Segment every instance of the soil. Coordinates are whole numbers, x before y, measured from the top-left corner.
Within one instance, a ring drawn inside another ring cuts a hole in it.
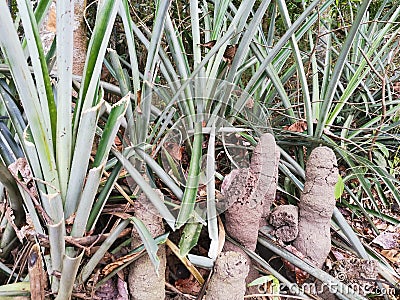
[[[158,275],[156,272],[153,264],[147,255],[140,258],[131,264],[129,274],[128,283],[130,291],[131,299],[165,299],[165,281],[166,259],[165,245],[160,245],[157,254],[160,260]],[[135,215],[146,225],[153,237],[163,234],[165,232],[162,219],[157,213],[156,209],[154,207],[143,193],[135,203]],[[142,244],[141,238],[135,229],[132,232],[132,247],[134,248]]]
[[[311,153],[306,166],[306,178],[303,192],[300,198],[299,207],[299,232],[298,236],[294,242],[294,246],[319,268],[322,268],[331,248],[330,222],[336,202],[334,195],[334,188],[338,178],[338,172],[336,158],[334,153],[329,147],[317,147]]]
[[[226,230],[229,236],[233,238],[248,249],[254,251],[256,247],[259,227],[264,223],[263,216],[268,215],[272,204],[275,198],[278,170],[278,166],[279,152],[273,136],[268,133],[261,136],[259,142],[255,148],[252,156],[249,168],[244,168],[235,170],[228,176],[223,188],[226,200],[228,203],[228,208],[225,214],[225,220]],[[249,283],[258,277],[258,272],[252,266],[250,258],[239,248],[228,242],[224,246],[224,251],[234,251],[243,254],[249,267],[246,283]],[[253,287],[248,290],[248,294],[257,293],[257,287]]]
[[[298,207],[293,205],[281,205],[276,208],[270,215],[269,220],[270,224],[275,227],[274,233],[277,238],[284,242],[288,242],[292,241],[297,238],[298,232]]]
[[[232,251],[228,251],[220,254],[215,263],[214,273],[210,280],[205,298],[205,300],[212,300],[227,299],[228,297],[232,300],[243,300],[246,290],[245,282],[246,276],[249,270],[249,266],[246,257],[240,253]]]

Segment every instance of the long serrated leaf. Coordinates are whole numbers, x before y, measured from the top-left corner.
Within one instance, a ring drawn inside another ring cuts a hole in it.
[[[152,87],[154,79],[155,73],[154,75],[157,59],[156,61],[158,51],[160,46],[160,41],[164,27],[165,18],[169,7],[172,0],[166,0],[158,2],[157,13],[154,22],[153,31],[151,37],[150,45],[148,51],[144,75],[142,91],[142,100],[140,106],[141,112],[137,117],[137,131],[136,135],[138,138],[138,143],[141,143],[145,141],[147,136],[150,117],[152,93]]]
[[[201,60],[201,50],[199,44],[201,43],[200,39],[201,29],[200,31],[199,10],[199,5],[198,0],[191,0],[189,1],[190,5],[190,10],[192,38],[193,56],[193,60],[194,68],[198,65]]]
[[[0,286],[0,298],[4,299],[8,299],[24,297],[24,298],[30,295],[30,282],[14,282],[16,283],[9,284],[5,284]],[[10,275],[12,272],[12,270],[10,270]]]
[[[195,205],[199,181],[199,174],[201,165],[202,149],[202,123],[198,121],[195,125],[194,137],[188,176],[185,189],[176,223],[177,228],[179,228],[183,225],[193,216],[193,212]]]
[[[349,240],[351,244],[352,244],[354,249],[362,258],[366,259],[370,258],[369,257],[359,238],[358,238],[356,234],[346,220],[339,210],[335,207],[334,210],[333,214],[333,218],[336,222],[337,224]]]
[[[52,1],[53,0],[42,0],[38,2],[34,11],[35,19],[38,27],[40,28],[40,27],[43,23],[47,14],[49,8],[50,8]],[[22,43],[22,46],[25,51],[26,48],[26,44],[27,46],[26,39],[24,39]]]
[[[39,178],[43,178],[42,172],[40,164],[40,161],[38,157],[37,149],[32,139],[32,137],[29,132],[29,127],[27,127],[24,133],[24,137],[23,142],[24,144],[25,154],[28,160],[33,174]],[[48,193],[45,185],[41,182],[37,182],[36,184],[38,189],[38,191],[42,192],[46,194]],[[57,193],[57,191],[54,192]]]
[[[0,32],[0,43],[3,54],[9,63],[10,69],[12,75],[25,111],[36,146],[39,160],[43,173],[44,179],[50,184],[47,188],[51,189],[51,186],[59,187],[58,177],[53,150],[53,146],[51,142],[51,133],[49,133],[43,120],[44,119],[35,85],[26,61],[22,59],[24,56],[22,48],[19,41],[18,35],[14,28],[12,19],[4,1],[0,1],[0,26],[2,29]],[[57,192],[53,190],[51,192]]]
[[[182,43],[183,41],[178,36],[176,30],[173,25],[171,17],[167,14],[165,25],[166,36],[172,51],[171,50],[174,59],[176,62],[178,72],[179,70],[179,75],[184,81],[189,75],[190,70],[189,65],[187,59],[187,55],[185,55],[185,50]]]
[[[66,233],[65,230],[65,224],[64,219],[60,219],[59,223],[48,225],[48,229],[50,248],[51,270],[50,274],[56,274],[57,272],[61,272],[63,263],[63,259],[65,254],[65,241],[64,237]],[[52,275],[51,286],[53,292],[58,292],[59,286],[59,279],[56,275]]]
[[[45,125],[49,132],[48,135],[51,144],[55,141],[56,133],[56,129],[57,115],[55,102],[48,69],[47,68],[46,58],[44,52],[37,24],[34,15],[31,1],[25,0],[17,0],[19,11],[24,29],[26,39],[35,78],[37,92],[39,97],[43,120]]]
[[[398,185],[399,181],[397,179],[392,176],[384,169],[379,166],[372,163],[369,160],[359,156],[358,156],[354,159],[358,162],[361,163],[369,169],[374,175],[378,176],[381,181],[385,183],[386,187],[389,189],[391,194],[399,205],[400,205],[400,194],[398,188],[394,185],[395,181]]]
[[[247,30],[243,32],[243,36],[237,50],[232,62],[231,68],[229,70],[226,81],[233,82],[235,76],[239,67],[243,62],[244,58],[246,57],[247,53],[246,49],[249,49],[249,46],[254,37],[255,33],[258,29],[258,25],[260,24],[265,13],[271,1],[269,0],[262,1],[249,25]],[[252,7],[252,4],[247,2],[247,3],[243,2],[243,5],[248,5],[248,9]],[[238,30],[242,30],[239,27]]]
[[[56,143],[57,165],[60,183],[61,196],[65,200],[72,158],[72,119],[71,115],[72,99],[72,75],[73,55],[73,39],[74,17],[74,0],[66,0],[64,1],[57,1],[56,15],[57,21],[57,36],[56,40],[57,48],[57,73],[58,77],[57,86],[57,116],[56,139]]]
[[[130,101],[130,93],[129,93],[115,104],[113,106],[109,115],[100,140],[97,150],[93,165],[95,167],[99,166],[104,163],[107,158],[116,135],[118,131],[126,111],[128,105],[128,101]]]
[[[163,62],[160,66],[160,70],[163,75],[165,78],[166,82],[168,82],[170,88],[174,91],[175,91],[175,82],[179,82],[179,78],[174,69],[174,67],[168,56],[164,50],[162,49],[164,48],[159,48],[158,54],[157,56],[157,60],[159,59]],[[135,33],[143,44],[145,45],[148,50],[150,46],[150,42],[135,24],[136,23],[131,23],[131,26]]]
[[[213,11],[214,15],[212,20],[213,22],[213,27],[210,40],[215,40],[219,37],[223,25],[226,20],[226,16],[227,10],[229,6],[229,0],[224,0],[220,1],[214,1],[215,7]]]
[[[350,80],[338,102],[335,106],[327,121],[327,125],[331,125],[339,114],[356,89],[361,83],[364,78],[371,73],[371,68],[369,64],[367,64],[367,59],[371,60],[370,64],[374,65],[375,63],[384,52],[387,47],[391,44],[393,39],[398,36],[400,29],[398,29],[393,33],[392,33],[390,38],[387,38],[387,33],[392,27],[391,23],[395,21],[400,12],[400,6],[389,22],[376,38],[375,36],[373,43],[365,55],[366,56],[359,64],[357,69],[354,74]],[[383,38],[387,39],[383,46],[381,43]],[[379,46],[379,51],[377,54],[376,52]],[[362,53],[362,48],[358,52]]]
[[[73,119],[73,139],[76,138],[76,135],[80,126],[80,120],[81,112],[88,109],[97,103],[96,100],[97,97],[96,92],[98,88],[98,83],[103,62],[104,57],[115,19],[117,13],[119,1],[109,0],[104,0],[96,19],[96,23],[88,47],[87,56],[84,69],[81,88],[79,92],[79,97],[75,109]]]
[[[56,300],[60,300],[69,299],[71,296],[72,292],[75,282],[76,275],[78,271],[82,259],[84,255],[84,250],[76,257],[70,257],[64,254],[63,261],[63,268],[61,272],[60,284],[59,291],[57,295]]]
[[[117,227],[113,230],[107,238],[101,245],[90,259],[82,269],[77,278],[77,282],[81,284],[87,281],[87,280],[97,265],[103,258],[105,254],[119,236],[120,234],[126,227],[130,223],[130,219],[126,219],[119,223]]]
[[[135,151],[138,155],[155,173],[162,180],[164,184],[169,187],[176,197],[181,200],[183,196],[183,192],[180,188],[175,182],[157,162],[149,155],[143,150],[139,148],[135,148]]]
[[[14,140],[8,128],[4,123],[0,121],[0,155],[3,161],[7,166],[14,162],[18,157],[22,157],[23,155],[21,150]]]
[[[194,218],[191,218],[187,223],[182,233],[182,235],[179,244],[180,254],[183,258],[184,257],[188,254],[193,247],[196,246],[203,226],[202,223],[198,223]]]
[[[120,58],[116,51],[113,49],[108,49],[109,54],[110,58],[110,62],[112,66],[115,73],[114,75],[118,81],[121,92],[122,95],[126,95],[130,92],[129,89],[129,81],[128,83],[129,78],[125,77],[124,70],[123,70],[120,62]]]
[[[177,67],[178,74],[181,81],[185,81],[188,77],[190,72],[189,64],[184,46],[184,42],[180,36],[178,36],[177,30],[174,26],[170,16],[167,14],[165,24],[165,29],[167,40],[171,49],[172,55]],[[194,106],[193,101],[185,101],[192,98],[192,90],[188,86],[182,96],[182,101],[179,102],[179,105],[184,112],[189,115],[194,113]],[[180,84],[179,82],[176,82],[176,86]],[[200,47],[196,43],[196,48]],[[197,49],[194,50],[197,52]]]
[[[305,112],[307,123],[307,129],[309,135],[313,135],[313,119],[312,108],[307,80],[303,63],[300,51],[295,35],[293,35],[290,40],[291,48],[292,48],[295,61],[295,65],[297,70],[298,77],[301,84],[302,90],[302,94],[305,108]],[[292,24],[290,18],[288,10],[285,1],[278,1],[278,6],[281,13],[286,30],[289,29]]]
[[[125,158],[122,154],[117,151],[112,149],[112,152],[123,165],[129,173],[134,181],[139,185],[142,190],[168,224],[175,231],[175,218],[155,191],[136,169],[129,160]]]
[[[115,269],[102,279],[96,286],[100,286],[104,283],[110,278],[112,277],[119,272],[124,269],[134,261],[140,258],[142,256],[140,255],[133,257],[132,260],[129,260],[122,264],[122,265]],[[169,234],[170,233],[166,233],[164,234],[159,236],[155,238],[154,239],[157,244],[164,244],[168,238]],[[144,245],[141,245],[128,253],[128,255],[138,254],[144,251],[145,249]]]
[[[38,213],[35,209],[35,206],[33,202],[30,194],[25,190],[19,186],[18,187],[21,195],[24,201],[24,206],[26,209],[27,213],[29,213],[31,219],[34,226],[34,230],[38,233],[43,234],[44,232],[39,218]]]
[[[65,216],[68,217],[76,211],[87,171],[90,156],[95,134],[97,121],[99,116],[99,112],[103,102],[101,100],[98,105],[88,110],[83,112],[77,137],[71,169],[71,175],[69,181],[69,186],[66,197],[65,204]]]
[[[135,40],[132,27],[133,22],[131,17],[130,12],[129,4],[127,0],[122,0],[119,9],[119,13],[122,19],[126,36],[126,41],[127,41],[130,63],[132,72],[133,90],[133,94],[135,98],[135,107],[137,104],[139,99],[137,99],[141,89],[140,84],[140,73],[138,63],[137,52],[135,44]],[[126,116],[128,123],[128,131],[127,133],[130,139],[136,143],[137,141],[135,134],[136,133],[133,114],[134,109],[133,108],[134,106],[129,102],[127,110]]]
[[[104,186],[97,197],[97,199],[93,206],[92,210],[90,211],[90,215],[87,224],[86,231],[90,231],[93,230],[95,225],[101,214],[102,209],[103,209],[105,204],[115,185],[115,184],[119,178],[118,176],[122,168],[122,164],[118,161],[116,165],[113,168]]]
[[[129,218],[133,223],[143,243],[149,257],[154,266],[157,276],[159,273],[159,269],[160,261],[157,255],[158,248],[158,244],[157,243],[143,222],[139,219],[135,217],[130,217],[132,218]]]
[[[10,91],[8,85],[4,79],[0,79],[0,99],[2,102],[7,111],[7,113],[9,117],[18,136],[19,140],[23,140],[23,134],[26,127],[26,125],[21,113],[21,112],[16,104],[15,99],[11,96]]]
[[[42,23],[50,6],[51,6],[52,0],[40,0],[42,1],[38,1],[37,5],[34,11],[36,21],[39,28]]]
[[[287,42],[300,26],[312,11],[319,3],[319,0],[312,1],[310,4],[285,33],[281,38],[271,50],[258,69],[252,76],[246,86],[245,93],[244,92],[236,103],[234,109],[236,111],[240,111],[245,104],[249,96],[249,91],[254,88],[261,83],[259,80],[261,76],[269,65],[273,60],[279,52],[280,52]]]
[[[89,171],[85,185],[79,200],[75,218],[72,228],[71,232],[71,236],[76,237],[83,237],[86,229],[87,223],[90,213],[99,185],[104,165],[93,168]]]
[[[64,218],[64,214],[63,205],[60,193],[48,194],[41,193],[42,205],[48,215],[51,219],[53,223],[59,223]]]
[[[136,50],[135,43],[132,26],[131,27],[132,21],[130,13],[129,4],[127,0],[121,1],[119,13],[121,16],[124,25],[126,36],[132,71],[132,76],[134,92],[135,96],[140,89],[140,75]]]
[[[217,215],[215,193],[215,168],[216,164],[215,155],[215,126],[212,126],[211,128],[207,152],[206,180],[207,198],[207,222],[208,234],[211,241],[208,256],[214,260],[215,260],[218,254],[218,250],[219,246],[218,244],[219,240],[218,228]]]
[[[315,134],[316,137],[321,137],[328,117],[328,112],[334,97],[346,60],[352,44],[356,34],[357,34],[360,24],[372,0],[367,0],[362,2],[362,3],[358,10],[356,18],[352,24],[352,26],[341,49],[339,56],[336,61],[334,69],[331,77],[329,83],[328,88],[326,93],[326,97],[323,102],[321,108],[321,113],[319,122],[318,122]]]
[[[221,38],[207,54],[202,60],[195,70],[193,70],[190,76],[186,81],[181,84],[179,88],[169,102],[160,116],[160,118],[166,118],[165,116],[168,114],[172,106],[175,105],[177,100],[181,97],[182,93],[189,85],[193,83],[193,80],[207,63],[219,50],[221,46],[225,44],[230,37],[234,34],[236,28],[234,26],[230,26],[227,31]]]
[[[276,91],[280,97],[284,107],[285,107],[286,111],[285,111],[288,116],[291,117],[292,122],[295,122],[295,114],[293,110],[293,106],[291,102],[290,98],[286,92],[284,85],[281,80],[277,72],[273,66],[271,65],[270,65],[266,67],[266,74],[268,75],[276,90]]]

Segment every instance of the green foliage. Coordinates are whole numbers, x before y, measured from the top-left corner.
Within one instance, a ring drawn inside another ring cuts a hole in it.
[[[343,180],[341,176],[339,174],[338,179],[338,180],[335,186],[335,199],[340,199],[344,191],[344,187],[345,188]]]

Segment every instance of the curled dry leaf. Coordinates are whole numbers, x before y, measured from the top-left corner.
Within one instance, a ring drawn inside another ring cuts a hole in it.
[[[76,215],[76,213],[74,213],[70,215],[65,221],[66,225],[72,225],[74,223]]]
[[[229,66],[232,62],[236,53],[238,46],[238,44],[234,44],[236,45],[229,45],[227,46],[223,56],[223,60],[229,64]]]
[[[165,148],[168,152],[175,160],[180,161],[182,160],[182,157],[184,148],[179,145],[179,144],[172,142],[165,142],[164,146]]]
[[[202,286],[199,283],[192,274],[191,274],[189,278],[179,279],[175,282],[175,285],[178,290],[185,294],[197,295],[200,291]]]
[[[400,82],[395,82],[393,86],[393,91],[398,94],[400,94]]]
[[[399,248],[400,246],[399,242],[400,238],[400,233],[394,232],[383,232],[375,238],[374,238],[372,242],[380,246],[384,249],[386,250],[390,249]]]
[[[142,111],[140,105],[141,107],[141,90],[138,90],[136,94],[137,94],[137,102],[136,109],[138,113],[138,114],[142,114]]]
[[[382,250],[381,253],[384,256],[389,260],[394,263],[400,263],[400,253],[399,251],[394,249],[389,249],[391,250]]]
[[[223,55],[223,60],[229,64],[230,65],[236,53],[238,46],[238,44],[234,44],[236,45],[227,45],[227,46]],[[210,49],[215,45],[217,41],[216,40],[212,40],[202,44],[199,44],[199,46],[206,47],[204,48]]]
[[[11,173],[18,183],[24,187],[29,193],[32,197],[37,198],[38,198],[38,195],[32,173],[29,165],[26,159],[27,158],[18,158],[15,162],[9,165],[8,168]]]
[[[31,298],[40,300],[45,298],[45,289],[47,285],[46,279],[47,277],[43,268],[42,258],[39,245],[35,244],[32,248],[29,254],[28,259],[28,267],[30,282],[30,288]]]
[[[106,276],[119,267],[125,264],[134,260],[145,252],[144,248],[142,251],[135,253],[126,255],[117,259],[117,260],[109,264],[105,267],[103,269],[101,273],[104,276]]]
[[[136,92],[137,98],[137,105],[139,106],[141,103],[141,93],[142,95],[141,90],[139,90]]]
[[[215,45],[217,41],[215,40],[211,40],[211,41],[201,44],[198,45],[209,49],[210,49]]]
[[[309,274],[301,269],[296,267],[288,261],[284,259],[282,259],[283,263],[287,270],[294,272],[296,281],[299,285],[303,283],[309,278]],[[302,259],[306,258],[305,257],[303,253],[302,253],[293,246],[289,245],[284,248],[297,256]]]
[[[284,126],[283,129],[286,130],[294,132],[304,132],[308,128],[305,120],[300,120],[289,126]]]
[[[11,207],[7,207],[6,211],[5,212],[5,216],[10,225],[12,226],[17,236],[21,243],[22,243],[24,238],[34,237],[36,236],[36,232],[32,223],[32,221],[29,215],[30,214],[27,214],[26,219],[27,224],[23,226],[19,229],[16,225],[14,221],[15,217]]]
[[[121,140],[117,135],[114,139],[114,143],[118,151],[122,151],[123,147],[123,145]]]

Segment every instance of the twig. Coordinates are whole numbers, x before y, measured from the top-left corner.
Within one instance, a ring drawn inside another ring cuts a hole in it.
[[[200,273],[192,264],[187,258],[188,257],[183,257],[180,255],[180,251],[178,247],[171,241],[168,239],[167,239],[165,244],[170,248],[172,252],[176,255],[195,278],[201,285],[205,283],[204,279]]]

